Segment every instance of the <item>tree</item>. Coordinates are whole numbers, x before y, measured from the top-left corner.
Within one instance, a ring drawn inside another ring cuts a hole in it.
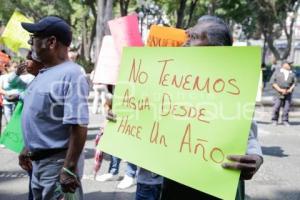
[[[119,3],[121,16],[126,16],[128,13],[128,8],[130,1],[131,0],[119,0]]]
[[[87,0],[79,2],[78,0],[43,1],[39,0],[12,0],[10,1],[0,0],[1,5],[0,10],[0,15],[5,24],[8,21],[15,9],[17,9],[28,17],[32,18],[35,22],[44,16],[51,15],[57,15],[65,19],[71,26],[73,30],[73,47],[78,49],[80,45],[77,43],[82,41],[83,45],[82,51],[85,59],[90,60],[89,53],[90,49],[92,45],[92,41],[95,36],[95,32],[92,27],[96,25],[94,22],[96,18],[95,0]],[[77,39],[80,37],[81,41]]]
[[[276,59],[279,60],[285,59],[289,56],[291,49],[293,33],[295,21],[297,19],[297,15],[299,8],[300,4],[299,0],[271,1],[255,0],[253,4],[252,10],[255,11],[258,27],[261,31],[267,43],[269,48],[272,52]],[[274,44],[274,40],[278,38],[282,31],[283,30],[287,40],[287,47],[282,54],[277,49]],[[287,22],[288,14],[290,14],[290,20],[289,24],[285,23]]]
[[[185,29],[189,27],[193,24],[195,24],[199,16],[203,15],[205,12],[205,7],[200,5],[202,1],[198,0],[177,0],[173,1],[167,0],[158,0],[154,2],[163,7],[163,10],[165,10],[167,15],[170,20],[171,24],[170,25]]]
[[[286,59],[290,53],[292,44],[294,27],[300,4],[300,0],[226,0],[204,0],[200,2],[198,7],[203,7],[207,14],[216,15],[224,19],[229,24],[232,30],[234,24],[242,24],[243,32],[247,39],[252,38],[260,39],[263,38],[265,42],[277,60]],[[287,48],[281,53],[275,46],[273,42],[281,36],[282,31],[287,40]],[[203,14],[203,12],[196,12],[196,15]],[[290,20],[288,24],[287,23],[288,15]]]
[[[297,13],[299,9],[299,0],[284,0],[286,1],[278,0],[242,0],[238,3],[237,1],[233,0],[229,0],[230,4],[227,5],[221,4],[221,7],[225,8],[226,13],[224,18],[231,19],[237,23],[241,24],[244,32],[247,39],[251,38],[260,39],[262,38],[264,41],[264,50],[263,54],[264,56],[267,45],[277,60],[285,59],[289,56],[291,49],[293,33],[295,21],[297,17]],[[274,42],[277,39],[282,35],[282,31],[287,39],[287,47],[282,53],[275,47]],[[289,25],[286,23],[289,15],[291,16]],[[234,3],[239,9],[232,10]]]
[[[114,0],[98,0],[97,3],[97,13],[96,32],[96,40],[95,42],[96,46],[95,51],[96,57],[98,56],[100,51],[102,40],[105,34],[109,34],[109,28],[107,23],[113,16],[113,4]]]
[[[180,28],[183,27],[184,15],[185,10],[186,6],[187,0],[180,0],[179,3],[179,8],[177,10],[177,19],[176,28]]]
[[[80,47],[81,53],[80,52],[81,59],[89,61],[91,61],[91,57],[90,53],[93,46],[94,39],[96,34],[96,21],[97,15],[96,4],[96,0],[84,0],[86,1],[82,1],[82,4],[78,4],[76,8],[76,12],[72,14],[74,21],[78,22],[74,24],[78,24],[76,28],[79,30],[78,35],[81,39]],[[71,3],[73,4],[75,8],[75,4]]]

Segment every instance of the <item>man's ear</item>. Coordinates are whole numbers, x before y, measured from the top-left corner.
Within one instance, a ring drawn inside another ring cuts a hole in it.
[[[56,37],[55,36],[51,36],[51,38],[50,36],[48,40],[49,44],[49,48],[51,49],[54,49],[57,45],[58,41]]]

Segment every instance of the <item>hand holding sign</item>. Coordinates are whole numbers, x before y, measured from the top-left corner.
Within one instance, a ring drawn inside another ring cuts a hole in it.
[[[228,159],[229,160],[233,162],[229,163],[223,163],[223,165],[222,166],[227,169],[230,169],[241,170],[241,178],[245,180],[250,180],[259,168],[263,162],[263,160],[260,156],[256,155],[231,155],[227,157]]]

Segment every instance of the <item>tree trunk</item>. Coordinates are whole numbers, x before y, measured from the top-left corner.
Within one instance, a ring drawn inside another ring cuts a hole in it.
[[[94,55],[96,59],[95,59],[97,62],[97,58],[99,54],[101,46],[103,35],[104,37],[104,28],[103,30],[104,20],[105,8],[106,0],[98,0],[97,3],[97,15],[96,30],[95,47],[95,55]]]
[[[272,36],[268,33],[263,33],[265,37],[267,40],[268,46],[271,51],[275,57],[277,61],[278,60],[281,60],[281,57],[278,51],[274,45],[274,40]]]
[[[262,63],[265,63],[265,58],[267,50],[267,41],[265,37],[264,36],[263,44],[263,48],[262,59]]]
[[[259,17],[259,25],[261,30],[262,28],[264,36],[267,40],[268,45],[276,60],[280,60],[287,59],[290,54],[293,38],[293,30],[295,21],[297,18],[297,13],[300,5],[298,0],[286,1],[281,10],[278,10],[275,5],[276,4],[273,0],[272,2],[266,1],[260,1],[256,0],[257,8],[258,9],[265,8],[264,10],[260,10]],[[274,45],[274,41],[276,38],[276,34],[274,28],[274,24],[277,24],[275,23],[279,23],[284,31],[287,41],[287,47],[283,53],[282,55]],[[292,11],[294,15],[294,16],[291,20],[291,22],[287,28],[286,21],[287,12],[291,10],[293,10]],[[279,20],[271,21],[272,17],[276,17],[280,16],[281,14],[281,19]],[[271,16],[269,20],[268,16]]]
[[[95,40],[96,32],[96,21],[97,23],[96,19],[93,24],[93,25],[90,37],[89,44],[89,52],[91,52],[93,47],[93,44]],[[91,54],[89,54],[89,60],[91,60]]]
[[[128,12],[128,8],[130,1],[131,0],[119,0],[120,8],[121,17],[122,16],[127,16]]]
[[[189,15],[188,22],[186,28],[189,28],[191,25],[191,23],[194,11],[198,2],[198,0],[192,0],[190,4]]]
[[[82,55],[84,56],[85,60],[90,60],[89,49],[89,45],[87,33],[87,25],[86,20],[87,22],[87,16],[85,16],[83,21],[82,24],[83,22],[82,38],[83,39],[82,42],[82,53],[83,53]]]
[[[215,9],[216,5],[214,4],[216,4],[214,0],[210,2],[208,6],[208,15],[215,15],[215,11],[216,7]]]
[[[95,57],[96,57],[95,61],[97,62],[98,55],[99,55],[102,43],[102,40],[105,34],[109,34],[109,28],[107,23],[112,17],[113,4],[114,0],[98,0],[97,5],[97,20],[96,27],[95,52]]]
[[[107,0],[105,9],[104,22],[104,31],[105,35],[110,35],[110,32],[109,27],[107,22],[113,18],[113,4],[114,0]]]
[[[87,0],[83,2],[91,9],[91,13],[93,14],[94,19],[91,32],[89,37],[89,39],[87,35],[86,35],[88,47],[87,46],[88,52],[89,52],[93,51],[92,50],[95,39],[96,32],[97,16],[97,11],[95,5],[97,3],[96,0]],[[91,60],[91,55],[92,54],[88,53],[87,57],[90,62]],[[85,21],[87,21],[86,19]]]
[[[180,5],[177,11],[177,19],[176,28],[183,28],[184,14],[186,6],[186,4],[187,0],[180,0]]]
[[[294,25],[296,20],[298,17],[298,11],[300,4],[298,3],[297,2],[293,12],[293,18],[291,20],[289,27],[289,31],[286,29],[288,29],[284,20],[284,32],[286,36],[287,40],[287,47],[282,57],[282,59],[287,59],[289,57],[292,47],[294,29]]]

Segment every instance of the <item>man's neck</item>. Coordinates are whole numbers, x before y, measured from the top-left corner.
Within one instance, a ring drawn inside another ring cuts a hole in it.
[[[69,60],[67,58],[66,60],[62,60],[55,62],[50,62],[46,64],[47,63],[44,64],[45,68],[50,68],[56,66],[65,62]]]
[[[51,59],[48,59],[50,60],[46,63],[43,63],[46,68],[49,68],[63,63],[67,61],[69,61],[68,55],[67,54],[63,54],[61,55],[57,55]]]

